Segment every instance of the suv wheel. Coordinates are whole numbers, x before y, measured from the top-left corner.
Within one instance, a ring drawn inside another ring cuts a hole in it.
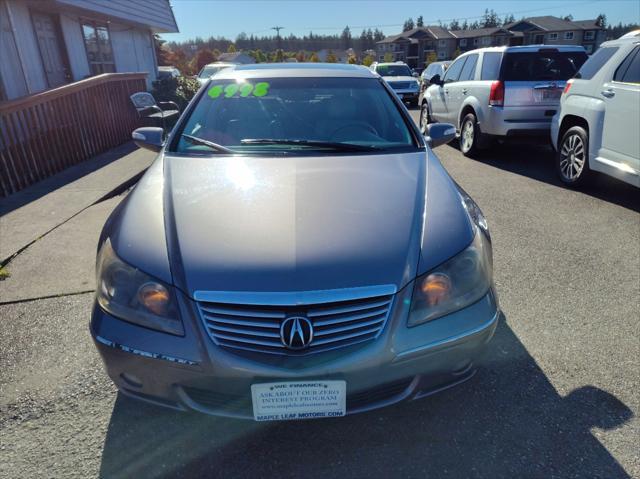
[[[427,101],[424,101],[421,106],[420,117],[420,128],[422,132],[425,132],[428,124],[432,123],[432,120],[429,113],[429,109]]]
[[[578,186],[584,184],[590,174],[590,170],[588,164],[588,135],[584,128],[578,126],[574,126],[565,133],[559,146],[556,158],[556,166],[558,174],[562,182],[571,186]]]
[[[459,139],[460,149],[463,154],[468,157],[474,157],[478,152],[483,141],[482,135],[475,116],[473,113],[468,113],[463,119],[460,129],[460,137]]]

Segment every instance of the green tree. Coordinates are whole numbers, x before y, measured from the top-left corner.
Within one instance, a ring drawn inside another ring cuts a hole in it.
[[[342,32],[340,38],[341,38],[341,42],[342,48],[346,50],[346,49],[351,48],[352,44],[352,36],[350,30],[348,26],[346,26]]]
[[[338,60],[336,56],[331,49],[329,51],[326,57],[326,62],[329,63],[337,63]]]
[[[238,51],[233,43],[230,43],[227,49],[227,53],[234,53]]]
[[[515,16],[512,14],[507,14],[509,15],[505,15],[505,17],[502,24],[503,24],[503,26],[514,22],[516,21]]]
[[[422,15],[419,15],[416,21],[416,27],[424,27],[424,20]]]
[[[600,14],[599,14],[596,20],[596,25],[600,26],[602,28],[606,28],[607,26],[607,21],[606,14],[602,13]]]
[[[431,51],[426,56],[425,63],[425,67],[432,63],[437,61],[437,57],[435,52]]]
[[[362,61],[362,65],[369,67],[374,61],[375,60],[373,56],[369,55],[368,55],[364,57]]]
[[[449,30],[455,31],[457,30],[461,30],[461,28],[460,24],[457,19],[453,19],[455,20],[452,20],[449,26]]]
[[[452,59],[454,59],[458,57],[459,55],[460,57],[461,52],[459,48],[455,48],[457,49],[454,51]]]
[[[157,61],[159,66],[172,66],[169,62],[169,57],[170,53],[169,49],[165,45],[166,41],[161,38],[158,34],[153,34],[154,41],[154,45]]]
[[[386,52],[388,53],[385,53],[384,58],[383,57],[384,62],[388,63],[393,61],[393,56],[390,52]]]
[[[414,22],[412,18],[410,18],[406,20],[403,25],[403,31],[408,31],[413,29],[414,27]]]

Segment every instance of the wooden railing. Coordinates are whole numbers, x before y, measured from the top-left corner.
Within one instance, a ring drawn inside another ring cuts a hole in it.
[[[132,93],[146,90],[145,73],[112,73],[100,75],[57,88],[11,101],[0,103],[0,196],[6,196],[63,170],[128,141],[131,137],[131,133],[139,124],[137,113],[129,98]]]

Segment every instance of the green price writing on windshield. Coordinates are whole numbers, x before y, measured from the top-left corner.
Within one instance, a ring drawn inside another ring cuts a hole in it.
[[[259,82],[254,85],[249,83],[244,83],[240,84],[236,83],[232,83],[225,86],[221,85],[215,85],[209,89],[208,94],[212,99],[222,98],[243,97],[247,97],[251,95],[255,97],[262,97],[268,94],[270,84],[267,82]]]

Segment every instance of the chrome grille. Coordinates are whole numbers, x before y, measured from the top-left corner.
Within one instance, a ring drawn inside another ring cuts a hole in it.
[[[394,89],[408,89],[410,86],[410,82],[400,82],[394,81],[396,82],[389,82],[389,85]]]
[[[349,346],[376,338],[384,328],[392,305],[393,294],[379,296],[301,305],[263,305],[205,301],[197,301],[201,317],[206,330],[214,343],[224,347],[264,353],[287,355],[304,355]],[[303,316],[309,319],[313,326],[313,339],[306,349],[298,351],[287,349],[280,339],[281,324],[288,317]]]

